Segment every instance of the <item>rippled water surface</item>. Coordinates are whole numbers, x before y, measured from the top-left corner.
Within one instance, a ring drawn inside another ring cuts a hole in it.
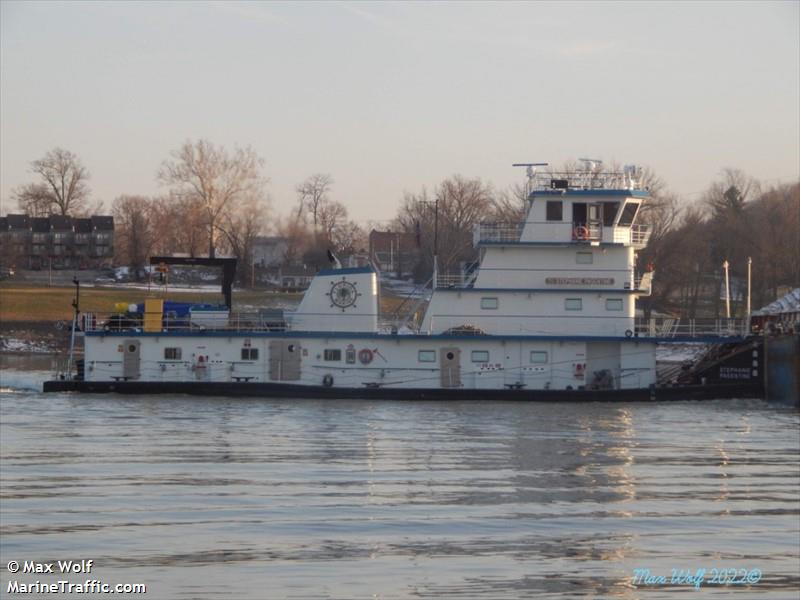
[[[10,579],[51,583],[65,576],[7,573],[8,560],[94,559],[91,575],[69,575],[70,582],[146,583],[148,598],[549,598],[574,597],[655,598],[681,597],[796,598],[800,580],[800,420],[797,411],[754,401],[592,404],[569,405],[481,402],[383,402],[43,394],[33,390],[43,374],[4,369],[0,405],[0,484],[0,583],[4,597]],[[687,584],[633,584],[636,567],[669,577],[672,568],[709,570],[698,590]],[[759,583],[724,587],[707,584],[711,568],[761,569]]]

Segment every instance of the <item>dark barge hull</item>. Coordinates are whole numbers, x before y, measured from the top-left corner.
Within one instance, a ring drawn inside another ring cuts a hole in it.
[[[698,400],[740,398],[764,398],[764,392],[761,384],[751,383],[694,385],[615,390],[541,390],[507,389],[500,390],[456,388],[448,389],[380,388],[346,388],[275,383],[229,382],[165,382],[52,380],[44,383],[44,392],[112,393],[149,395],[156,394],[183,394],[209,396],[277,398],[400,400],[470,400],[547,401],[647,401]]]

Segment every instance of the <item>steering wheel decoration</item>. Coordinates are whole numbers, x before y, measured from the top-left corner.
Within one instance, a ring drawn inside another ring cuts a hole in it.
[[[347,281],[344,277],[340,281],[332,282],[330,291],[327,295],[331,298],[331,307],[339,307],[343,312],[350,307],[355,307],[356,300],[362,294],[357,291],[356,283]]]

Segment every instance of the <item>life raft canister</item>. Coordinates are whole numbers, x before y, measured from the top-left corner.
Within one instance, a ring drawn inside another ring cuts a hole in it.
[[[359,361],[363,364],[366,365],[371,363],[373,359],[373,351],[367,348],[363,348],[365,349],[360,350],[358,354]]]

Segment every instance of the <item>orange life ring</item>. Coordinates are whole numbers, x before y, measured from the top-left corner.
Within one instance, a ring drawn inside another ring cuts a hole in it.
[[[366,365],[371,363],[373,359],[373,354],[372,350],[366,348],[359,351],[358,356],[359,360],[362,364]]]
[[[574,232],[575,238],[579,240],[587,240],[589,237],[589,231],[587,227],[581,225],[574,228]]]

